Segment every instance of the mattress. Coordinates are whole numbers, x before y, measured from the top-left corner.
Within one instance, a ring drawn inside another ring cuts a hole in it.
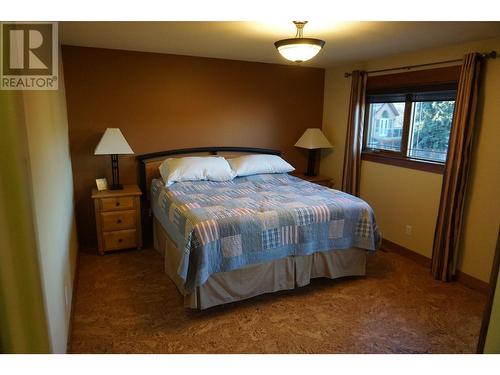
[[[372,210],[366,202],[354,196],[305,181],[286,174],[265,174],[237,178],[227,182],[197,181],[177,183],[167,188],[160,180],[154,180],[151,189],[151,205],[155,216],[182,254],[177,273],[184,284],[185,291],[189,292],[202,285],[215,273],[232,271],[250,265],[264,263],[292,256],[304,256],[333,249],[347,249],[353,247],[374,251],[380,246],[380,236]]]

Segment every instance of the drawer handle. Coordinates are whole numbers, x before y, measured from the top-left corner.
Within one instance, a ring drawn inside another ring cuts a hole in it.
[[[123,222],[121,221],[123,220],[119,219],[117,220],[117,224],[119,224]]]
[[[123,239],[119,238],[121,239],[118,239],[119,244],[120,243],[123,242]]]
[[[120,206],[120,202],[116,202],[116,205],[117,207]]]

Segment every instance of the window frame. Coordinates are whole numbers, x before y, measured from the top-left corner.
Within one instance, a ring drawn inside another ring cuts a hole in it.
[[[416,85],[410,87],[378,88],[374,90],[367,90],[364,105],[365,105],[363,131],[363,139],[361,159],[368,161],[386,164],[418,170],[442,174],[444,173],[447,160],[443,162],[413,158],[408,156],[408,150],[411,127],[413,100],[414,95],[419,92],[433,92],[457,90],[457,81],[444,83]],[[399,151],[379,149],[375,149],[367,147],[367,141],[369,126],[370,105],[369,96],[384,95],[400,95],[405,97],[405,107],[403,117],[403,125],[401,137],[401,145]]]

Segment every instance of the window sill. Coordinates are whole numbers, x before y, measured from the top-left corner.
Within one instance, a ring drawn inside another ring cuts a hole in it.
[[[368,151],[362,151],[362,160],[391,165],[412,169],[434,173],[440,174],[444,174],[445,164],[431,162],[407,158],[396,156],[388,155],[384,153]]]

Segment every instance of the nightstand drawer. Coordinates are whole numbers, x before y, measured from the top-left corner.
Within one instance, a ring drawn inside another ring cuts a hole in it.
[[[102,231],[106,232],[127,229],[136,229],[136,220],[137,214],[135,210],[130,210],[128,211],[122,211],[104,212],[99,215],[101,215]]]
[[[137,234],[135,229],[131,230],[123,230],[112,232],[103,233],[104,247],[104,251],[130,248],[137,247]]]
[[[129,210],[130,210],[135,208],[134,204],[135,198],[131,196],[127,196],[128,197],[105,198],[100,199],[101,209],[103,211]]]

